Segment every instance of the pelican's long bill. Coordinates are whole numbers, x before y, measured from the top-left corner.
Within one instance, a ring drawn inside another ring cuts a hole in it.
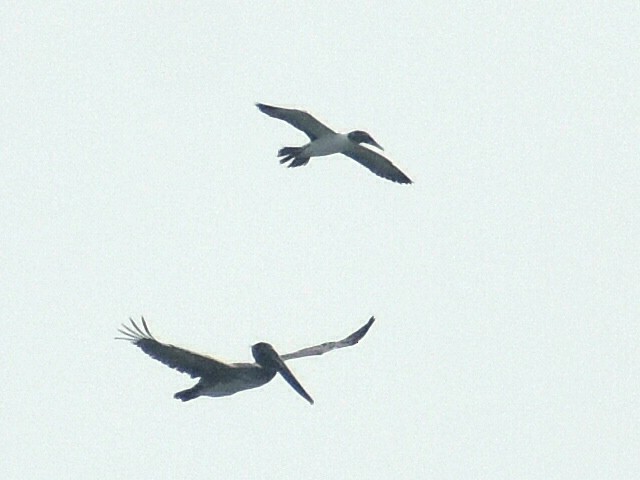
[[[271,368],[278,372],[297,393],[307,400],[311,404],[315,403],[311,397],[305,390],[285,363],[280,356],[270,344],[262,342],[252,346],[252,352],[256,362],[265,368]]]

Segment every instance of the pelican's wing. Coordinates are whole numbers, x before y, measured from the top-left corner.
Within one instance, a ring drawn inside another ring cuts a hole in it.
[[[142,318],[142,324],[144,331],[130,318],[131,326],[123,324],[121,329],[117,330],[125,336],[117,338],[129,341],[153,358],[170,367],[194,377],[210,376],[219,374],[231,368],[229,365],[209,357],[195,353],[185,349],[157,341],[150,332],[144,318]]]
[[[302,349],[298,351],[280,356],[281,360],[288,360],[308,356],[321,355],[332,350],[350,346],[357,344],[364,336],[368,331],[376,319],[372,316],[367,323],[355,332],[340,341],[328,342],[318,345]]]
[[[305,133],[312,141],[327,134],[333,134],[335,132],[308,113],[304,111],[271,106],[260,103],[256,103],[257,108],[262,112],[270,116],[284,121]]]
[[[358,162],[377,175],[398,183],[408,184],[413,183],[402,171],[395,166],[385,157],[374,151],[357,144],[353,144],[346,149],[342,153]]]

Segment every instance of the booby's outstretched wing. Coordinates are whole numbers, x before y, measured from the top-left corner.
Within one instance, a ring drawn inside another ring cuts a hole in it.
[[[334,131],[316,119],[310,114],[304,111],[271,106],[260,103],[256,103],[257,108],[262,112],[270,116],[284,121],[303,132],[309,137],[311,141],[328,134],[335,134]]]
[[[357,144],[352,144],[345,150],[342,153],[356,161],[367,168],[372,172],[379,176],[398,183],[405,184],[411,184],[412,180],[407,176],[390,161],[379,153]]]
[[[310,356],[321,355],[333,350],[350,346],[357,344],[366,334],[376,319],[372,316],[366,324],[359,329],[343,339],[338,341],[322,343],[322,344],[302,349],[288,354],[282,355],[280,357],[283,361]]]
[[[197,377],[221,375],[232,368],[227,364],[207,356],[195,353],[185,349],[168,344],[162,343],[155,339],[149,330],[145,320],[142,316],[141,320],[144,331],[130,318],[131,326],[123,324],[121,329],[117,330],[125,336],[116,338],[126,340],[137,346],[148,355],[164,364],[181,372],[189,374],[193,378]]]

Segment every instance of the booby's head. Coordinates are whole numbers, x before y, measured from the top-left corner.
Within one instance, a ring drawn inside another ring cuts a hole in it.
[[[384,150],[368,133],[360,130],[356,130],[348,133],[347,135],[350,140],[355,143],[366,143],[374,146],[380,149],[380,150]]]
[[[311,404],[314,404],[313,400],[300,384],[273,347],[269,343],[261,342],[252,346],[252,354],[257,364],[266,369],[271,371],[278,372],[290,385],[297,392]]]

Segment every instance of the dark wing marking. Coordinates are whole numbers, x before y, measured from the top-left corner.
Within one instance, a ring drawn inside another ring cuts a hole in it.
[[[366,334],[376,319],[372,316],[367,323],[355,332],[341,340],[333,342],[328,342],[318,345],[302,349],[295,352],[279,356],[283,360],[287,360],[309,356],[321,355],[335,349],[351,346],[357,344]]]
[[[386,158],[378,153],[359,145],[354,144],[342,153],[360,163],[374,173],[379,176],[398,183],[407,184],[413,183],[402,171],[395,166]]]
[[[192,377],[213,376],[224,372],[231,368],[229,365],[209,357],[195,353],[185,349],[168,344],[161,343],[152,336],[145,321],[142,317],[142,324],[144,331],[130,318],[131,326],[123,324],[121,329],[117,330],[125,336],[116,338],[129,341],[140,348],[145,353],[164,364],[181,372],[189,374]]]
[[[304,132],[312,141],[325,135],[335,133],[335,132],[308,113],[304,111],[271,106],[260,103],[256,103],[257,108],[262,112],[270,116],[284,121],[296,128]]]

